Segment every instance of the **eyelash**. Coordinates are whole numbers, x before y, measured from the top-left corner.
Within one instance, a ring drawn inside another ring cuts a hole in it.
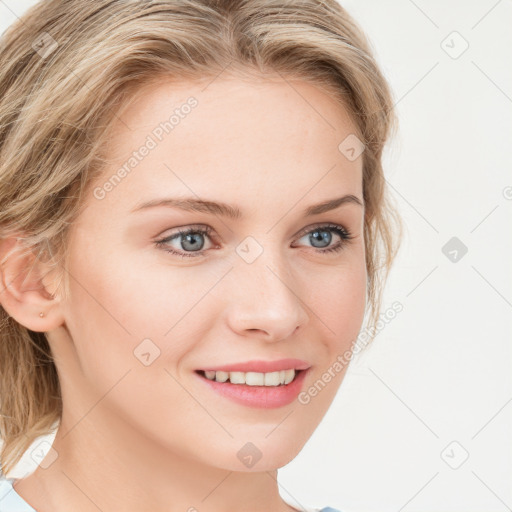
[[[155,245],[165,251],[181,258],[196,257],[201,257],[205,251],[196,251],[196,256],[193,252],[189,253],[182,253],[169,248],[165,245],[172,240],[192,233],[210,236],[213,231],[212,227],[206,226],[201,228],[191,227],[187,229],[181,230],[174,234],[163,239],[155,241]],[[298,236],[301,238],[311,233],[318,231],[329,231],[338,234],[342,240],[338,244],[326,249],[316,249],[317,252],[322,254],[327,253],[338,252],[342,250],[345,246],[353,237],[350,231],[340,225],[332,224],[325,224],[313,228],[308,231],[303,232]]]

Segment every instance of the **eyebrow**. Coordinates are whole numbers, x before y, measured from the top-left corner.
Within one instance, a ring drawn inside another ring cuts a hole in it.
[[[189,198],[169,198],[157,199],[146,202],[139,205],[134,208],[131,213],[156,207],[167,207],[180,209],[186,211],[205,213],[216,215],[224,216],[234,220],[239,219],[243,217],[241,210],[237,207],[225,203],[199,199],[191,197]],[[318,204],[307,207],[302,213],[305,217],[321,214],[338,208],[346,204],[355,204],[364,207],[363,202],[358,197],[351,194],[348,194],[341,197],[324,201]]]

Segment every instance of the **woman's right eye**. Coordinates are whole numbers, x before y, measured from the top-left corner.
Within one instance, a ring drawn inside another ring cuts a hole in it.
[[[201,240],[205,237],[209,237],[213,230],[207,226],[202,228],[190,228],[178,231],[178,232],[155,242],[158,248],[162,248],[167,252],[183,258],[190,257],[195,257],[204,256],[205,251],[201,251],[205,243]],[[191,250],[192,253],[182,252],[169,247],[169,242],[178,240],[183,250]],[[196,256],[193,252],[197,252]]]

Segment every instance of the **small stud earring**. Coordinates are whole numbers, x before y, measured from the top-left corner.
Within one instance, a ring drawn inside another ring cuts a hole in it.
[[[42,312],[40,312],[39,315],[40,317],[44,317],[44,313]]]

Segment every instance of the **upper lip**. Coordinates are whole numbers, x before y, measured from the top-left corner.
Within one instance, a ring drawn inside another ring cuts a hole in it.
[[[265,373],[290,369],[303,370],[308,369],[311,365],[305,361],[298,359],[289,358],[273,361],[255,360],[219,366],[211,366],[200,369],[206,371],[219,371],[232,372],[236,371],[245,372],[254,372]]]

